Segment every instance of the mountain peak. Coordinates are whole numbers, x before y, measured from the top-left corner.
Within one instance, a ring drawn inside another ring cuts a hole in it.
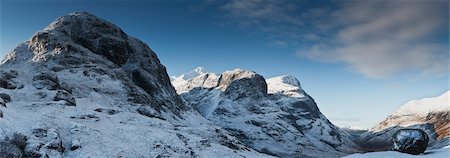
[[[144,44],[136,39],[132,39],[117,26],[107,21],[86,12],[76,12],[58,18],[43,30],[36,33],[30,40],[29,47],[34,55],[32,61],[46,61],[51,58],[60,54],[77,54],[88,51],[102,56],[118,66],[125,64],[132,54],[139,53],[144,53],[148,56],[155,56],[153,52]],[[134,50],[133,47],[141,45],[145,45],[144,47],[138,50]]]
[[[87,12],[75,12],[62,16],[58,17],[58,18],[47,26],[44,30],[66,29],[73,29],[77,30],[84,29],[89,29],[96,28],[96,30],[102,29],[104,30],[108,30],[112,32],[116,32],[121,34],[125,34],[119,27],[105,20]],[[70,32],[66,32],[69,33],[70,35]]]
[[[304,98],[305,96],[300,83],[294,76],[288,75],[284,75],[282,76],[274,77],[266,80],[268,87],[268,92],[272,94],[276,94],[277,93],[282,94],[288,96],[300,98]]]
[[[192,71],[194,71],[200,73],[206,73],[205,69],[202,67],[200,66],[196,68]]]
[[[291,75],[281,75],[283,76],[274,77],[267,80],[269,83],[269,81],[273,82],[277,82],[287,84],[293,86],[295,86],[301,88],[301,85],[297,78]]]
[[[248,71],[240,69],[235,69],[231,71],[227,71],[222,74],[219,80],[218,87],[223,91],[226,93],[230,93],[232,97],[236,98],[240,98],[242,96],[248,96],[261,97],[267,95],[267,85],[264,78],[260,75],[252,71]]]
[[[12,67],[24,67],[15,64],[22,64],[34,67],[39,71],[49,71],[62,72],[66,71],[77,72],[76,69],[82,69],[87,73],[101,71],[101,75],[108,75],[112,78],[122,80],[125,84],[130,100],[134,103],[152,105],[157,109],[165,108],[169,109],[178,115],[185,106],[173,87],[171,86],[170,81],[165,68],[160,62],[155,53],[143,42],[126,34],[117,26],[107,21],[86,12],[76,12],[58,18],[44,29],[34,34],[30,40],[20,45],[9,54],[1,64]]]
[[[209,73],[202,67],[200,66],[191,71],[187,73],[180,76],[183,80],[189,80],[199,76],[203,74]]]

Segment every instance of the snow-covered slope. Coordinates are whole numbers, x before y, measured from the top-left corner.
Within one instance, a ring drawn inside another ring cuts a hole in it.
[[[448,111],[450,111],[450,105],[449,101],[450,97],[450,91],[448,91],[443,94],[437,97],[431,98],[426,98],[418,100],[414,100],[410,101],[401,107],[391,115],[395,116],[399,116],[416,115],[423,116],[433,112]]]
[[[189,80],[183,85],[177,85],[181,87],[188,87],[179,91],[180,87],[176,87],[182,98],[196,109],[205,117],[216,125],[220,126],[227,130],[246,144],[257,151],[281,157],[339,157],[356,151],[356,145],[351,142],[347,133],[342,131],[327,120],[325,116],[321,114],[313,99],[301,89],[299,81],[291,76],[282,76],[270,79],[266,81],[263,77],[254,72],[238,69],[225,72],[212,79],[201,75],[195,78]],[[207,83],[212,83],[205,85],[196,83]]]
[[[391,135],[397,130],[403,128],[418,128],[424,130],[429,135],[430,139],[429,146],[432,148],[439,148],[448,145],[448,140],[450,136],[450,102],[449,104],[450,91],[448,91],[437,97],[410,101],[401,107],[379,124],[361,136],[359,140],[361,146],[365,146],[368,148],[376,148],[373,150],[386,150],[390,148],[391,142],[390,144]]]
[[[126,34],[117,26],[85,12],[81,12],[60,17],[43,30],[38,32],[29,40],[20,44],[1,62],[0,71],[0,157],[97,157],[239,157],[270,157],[245,146],[241,141],[221,128],[208,121],[181,99],[171,84],[165,68],[151,49],[141,41]]]
[[[293,97],[304,98],[306,97],[303,90],[302,89],[299,81],[293,76],[287,75],[283,75],[285,76],[280,76],[271,78],[266,80],[268,87],[268,93],[273,94],[279,93],[288,96]]]

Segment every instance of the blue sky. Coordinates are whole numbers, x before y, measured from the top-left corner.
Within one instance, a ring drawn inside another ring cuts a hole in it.
[[[28,40],[34,33],[42,29],[59,16],[78,11],[87,11],[119,26],[127,33],[144,41],[155,51],[163,64],[167,67],[169,75],[179,75],[201,66],[212,72],[219,72],[239,68],[255,71],[267,78],[287,74],[295,75],[301,82],[304,89],[314,98],[322,112],[334,123],[345,126],[370,127],[382,120],[393,111],[411,99],[437,96],[448,90],[449,56],[449,32],[448,1],[435,0],[431,1],[374,0],[364,1],[348,0],[342,1],[246,0],[220,1],[216,0],[190,1],[186,0],[146,1],[67,0],[62,2],[54,0],[0,0],[0,29],[1,57],[12,49],[20,42]]]

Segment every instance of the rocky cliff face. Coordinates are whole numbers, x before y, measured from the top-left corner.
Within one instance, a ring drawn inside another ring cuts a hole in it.
[[[120,28],[106,21],[96,17],[88,13],[82,12],[60,17],[43,30],[38,32],[27,42],[23,43],[11,53],[7,57],[3,62],[3,67],[11,67],[19,65],[32,65],[36,72],[67,72],[72,73],[78,71],[85,72],[84,75],[89,76],[92,74],[105,75],[112,79],[117,79],[123,81],[130,100],[135,103],[144,104],[152,107],[158,110],[165,110],[174,113],[178,115],[180,110],[186,109],[181,100],[171,85],[165,67],[161,64],[155,53],[143,42],[125,34]],[[83,87],[83,90],[72,92],[81,94],[90,87]]]
[[[430,140],[428,144],[429,148],[439,148],[450,144],[449,138],[450,136],[450,105],[449,101],[450,91],[449,91],[437,97],[410,101],[385,119],[380,123],[361,136],[357,141],[363,147],[370,151],[389,150],[392,146],[392,142],[391,140],[392,136],[397,130],[405,128],[414,128],[421,129],[427,133],[430,138]]]
[[[10,53],[6,57],[0,64],[0,157],[219,157],[223,156],[240,157],[271,157],[268,155],[259,153],[247,147],[239,140],[220,127],[214,125],[184,103],[171,84],[165,68],[151,49],[141,41],[126,34],[117,26],[85,12],[81,12],[60,17],[43,30],[38,32],[29,40],[22,43]]]
[[[236,69],[234,70],[225,72],[215,77],[205,77],[208,73],[201,74],[194,78],[185,81],[185,84],[178,84],[178,91],[184,99],[204,116],[215,124],[222,127],[232,133],[232,135],[240,139],[247,145],[260,152],[280,157],[339,157],[355,151],[356,146],[349,139],[349,135],[342,131],[327,120],[320,112],[313,99],[302,90],[299,81],[291,76],[283,76],[266,80],[262,76],[250,71]],[[193,83],[210,83],[206,85]]]

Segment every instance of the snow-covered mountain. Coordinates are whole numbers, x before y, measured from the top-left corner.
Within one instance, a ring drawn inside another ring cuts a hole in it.
[[[349,139],[350,135],[342,131],[331,123],[328,120],[319,110],[313,99],[301,89],[300,83],[295,77],[289,76],[282,76],[265,80],[262,76],[250,71],[236,69],[231,71],[227,71],[219,75],[205,72],[187,80],[183,80],[183,84],[177,83],[177,79],[172,82],[182,98],[202,114],[206,118],[211,121],[216,125],[223,127],[248,146],[260,152],[281,157],[339,157],[356,151],[357,146]]]
[[[393,133],[397,130],[403,128],[418,128],[424,130],[430,136],[429,147],[432,148],[438,148],[450,145],[450,104],[449,99],[450,95],[450,91],[448,91],[443,94],[436,97],[410,101],[401,107],[376,126],[371,129],[360,137],[359,144],[369,150],[385,150],[389,149],[391,144],[390,139]]]
[[[126,34],[118,26],[85,12],[79,12],[60,17],[43,30],[38,32],[27,41],[20,44],[0,63],[0,157],[151,157],[271,157],[246,146],[241,140],[206,119],[183,101],[172,86],[165,67],[161,64],[155,53],[143,42]]]
[[[193,88],[198,87],[205,87],[209,88],[214,87],[217,82],[219,78],[218,74],[208,72],[202,67],[198,67],[193,70],[185,74],[183,74],[178,77],[172,77],[171,82],[172,84],[175,88],[178,93],[184,93],[189,91]]]

